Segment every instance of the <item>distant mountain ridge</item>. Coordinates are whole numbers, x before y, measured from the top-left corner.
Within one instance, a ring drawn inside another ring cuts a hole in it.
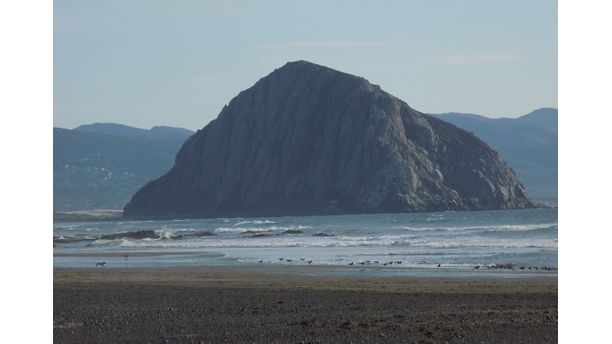
[[[163,127],[154,127],[149,130],[111,123],[97,124],[79,126],[73,130],[58,128],[53,129],[54,166],[53,170],[54,198],[54,212],[65,211],[95,209],[122,209],[134,192],[147,182],[162,175],[169,170],[173,163],[176,153],[182,144],[193,132],[183,128]]]
[[[184,139],[193,134],[193,131],[183,128],[164,126],[155,126],[148,130],[115,123],[94,123],[92,124],[82,125],[72,130],[77,131],[86,132],[116,136],[129,137],[147,137],[156,138]]]
[[[490,118],[475,114],[455,113],[435,114],[434,116],[473,133],[486,142],[499,153],[502,158],[514,169],[532,199],[549,204],[556,204],[558,195],[557,187],[558,179],[558,110],[553,108],[540,108],[518,118]]]

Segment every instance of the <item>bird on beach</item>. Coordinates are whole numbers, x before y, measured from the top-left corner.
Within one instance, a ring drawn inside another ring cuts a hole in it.
[[[312,260],[308,260],[307,263],[310,264],[312,263]]]
[[[437,263],[437,267],[441,267],[441,266],[440,262],[438,265]]]
[[[292,259],[286,259],[287,262],[292,262]]]
[[[352,266],[353,265],[355,264],[352,262],[351,261],[348,265]]]
[[[474,267],[474,269],[478,269],[481,267],[478,265]]]
[[[284,259],[284,257],[277,258],[281,261],[285,260]]]
[[[520,270],[524,270],[525,268],[525,266],[523,266],[519,267]]]
[[[303,258],[300,258],[301,261],[305,261],[305,258],[301,257]]]
[[[257,262],[262,263],[263,263],[263,259],[261,259]]]
[[[102,266],[103,268],[106,264],[106,262],[102,261],[104,262],[95,262],[95,266],[97,267],[98,266]]]

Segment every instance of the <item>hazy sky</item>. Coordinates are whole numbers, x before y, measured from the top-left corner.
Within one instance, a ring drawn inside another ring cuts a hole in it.
[[[213,119],[234,96],[288,61],[303,59],[364,77],[423,112],[437,113],[454,111],[476,113],[492,117],[517,117],[540,107],[557,107],[557,2],[553,0],[375,1],[294,1],[112,0],[54,0],[54,126],[70,128],[91,122],[116,122],[139,127],[168,125],[199,129]]]

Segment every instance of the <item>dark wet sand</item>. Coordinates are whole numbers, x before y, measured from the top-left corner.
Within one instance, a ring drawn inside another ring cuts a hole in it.
[[[557,343],[557,277],[523,278],[474,278],[344,277],[310,276],[318,267],[292,268],[260,267],[215,268],[119,269],[54,269],[54,343],[104,342],[109,343],[168,342],[195,343],[242,342],[255,343],[343,342],[368,343],[420,342],[479,343]]]

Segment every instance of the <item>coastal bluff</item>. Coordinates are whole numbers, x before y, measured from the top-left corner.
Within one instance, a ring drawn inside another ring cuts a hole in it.
[[[217,118],[189,138],[176,155],[174,166],[167,174],[148,183],[134,194],[124,210],[124,217],[145,218],[194,218],[309,215],[524,208],[534,206],[515,173],[489,146],[474,135],[453,125],[414,110],[404,102],[363,78],[304,61],[288,63],[241,92],[224,107]]]

